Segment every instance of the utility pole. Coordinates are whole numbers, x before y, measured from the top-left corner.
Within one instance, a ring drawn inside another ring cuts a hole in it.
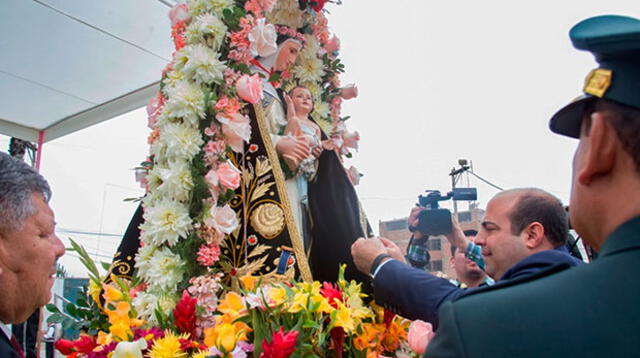
[[[458,165],[460,165],[460,168],[453,167],[450,172],[452,187],[452,191],[455,189],[457,182],[463,173],[470,169],[469,161],[465,159],[458,159]],[[457,220],[458,219],[457,215],[458,215],[457,201],[453,199],[453,204],[454,214]]]

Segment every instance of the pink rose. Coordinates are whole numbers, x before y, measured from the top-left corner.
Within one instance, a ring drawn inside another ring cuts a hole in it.
[[[344,145],[347,147],[357,150],[358,148],[358,143],[360,139],[359,133],[357,131],[353,132],[347,132],[344,136]]]
[[[409,328],[408,335],[408,342],[411,349],[415,352],[421,355],[425,352],[429,343],[435,334],[431,324],[420,320],[416,320],[411,323]]]
[[[181,22],[185,22],[189,20],[190,16],[188,7],[186,3],[182,3],[175,6],[171,9],[169,13],[169,17],[171,21],[172,27],[176,25],[177,23]]]
[[[217,187],[219,184],[219,179],[216,170],[211,169],[205,176],[205,179],[207,183],[208,183],[210,187]]]
[[[239,224],[236,214],[231,208],[228,204],[222,207],[213,206],[210,210],[210,216],[206,221],[205,219],[205,224],[216,229],[221,232],[225,234],[229,234],[235,230]]]
[[[352,166],[347,170],[348,177],[351,182],[354,186],[358,185],[360,181],[361,175],[356,167]]]
[[[332,53],[340,50],[340,41],[338,37],[334,35],[331,38],[324,46],[326,51],[331,54]]]
[[[216,171],[217,176],[221,185],[225,188],[235,190],[240,184],[240,172],[229,160],[219,165]]]
[[[248,142],[250,140],[251,132],[250,120],[246,116],[236,113],[231,119],[221,116],[217,117],[218,121],[222,123],[222,131],[228,144],[234,152],[242,152],[243,150],[244,142]]]
[[[277,36],[276,30],[274,25],[269,23],[265,23],[265,19],[261,18],[256,23],[254,27],[249,31],[248,38],[250,42],[250,52],[253,57],[267,57],[273,54],[277,51],[277,46],[276,42]]]
[[[256,104],[263,98],[263,94],[262,81],[258,74],[255,74],[252,76],[245,74],[237,81],[236,85],[236,89],[239,97],[248,102],[252,104]]]
[[[358,96],[358,90],[355,84],[350,84],[341,89],[340,95],[343,99],[348,100],[354,98]]]

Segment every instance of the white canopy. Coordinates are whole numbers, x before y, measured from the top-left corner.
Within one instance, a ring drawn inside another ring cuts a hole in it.
[[[44,141],[48,141],[114,117],[142,106],[156,93],[162,70],[169,61],[173,49],[168,13],[175,0],[1,0],[0,5],[0,133],[36,142],[40,132],[44,131]]]

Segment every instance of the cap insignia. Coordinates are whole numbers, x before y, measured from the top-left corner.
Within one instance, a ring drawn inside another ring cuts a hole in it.
[[[597,68],[592,70],[586,78],[584,87],[583,92],[597,97],[602,98],[611,85],[612,71],[608,69]]]

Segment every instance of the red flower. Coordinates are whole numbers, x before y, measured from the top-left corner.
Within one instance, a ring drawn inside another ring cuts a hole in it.
[[[392,321],[396,314],[386,309],[384,311],[383,321],[387,329],[390,325]]]
[[[76,351],[81,352],[87,354],[93,351],[93,350],[97,345],[94,337],[82,334],[78,339],[76,339],[73,343],[73,347],[74,347]]]
[[[261,353],[260,358],[287,358],[295,351],[297,338],[299,333],[298,331],[290,331],[286,334],[284,334],[283,327],[280,327],[279,331],[273,333],[271,344],[264,340],[262,343],[263,352]]]
[[[311,7],[314,11],[318,12],[322,10],[327,0],[300,0],[300,1],[303,5],[307,5]]]
[[[343,348],[344,343],[345,333],[344,329],[341,327],[334,327],[330,332],[331,339],[333,348],[335,350],[337,358],[342,358]]]
[[[59,340],[55,342],[54,346],[61,354],[66,355],[64,356],[69,355],[73,352],[73,348],[74,344],[72,341],[64,339],[59,339]]]
[[[320,292],[329,302],[332,307],[337,308],[338,304],[337,305],[336,298],[340,302],[345,302],[341,290],[336,286],[327,282],[323,282],[323,286],[320,290]]]
[[[175,324],[179,332],[184,333],[189,333],[193,338],[195,333],[196,314],[196,309],[197,299],[189,297],[190,296],[185,289],[180,300],[177,304],[173,312]]]

